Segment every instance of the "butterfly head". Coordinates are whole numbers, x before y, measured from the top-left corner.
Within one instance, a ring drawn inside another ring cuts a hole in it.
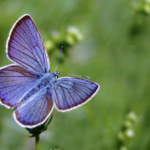
[[[61,72],[59,72],[53,72],[54,75],[57,79],[60,73]]]

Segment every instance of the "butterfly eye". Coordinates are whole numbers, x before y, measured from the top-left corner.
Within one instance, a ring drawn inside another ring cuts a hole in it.
[[[55,77],[58,78],[58,75],[61,73],[59,72],[54,72]]]

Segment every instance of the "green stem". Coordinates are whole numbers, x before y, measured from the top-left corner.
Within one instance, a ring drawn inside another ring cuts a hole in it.
[[[40,150],[40,137],[41,136],[37,135],[35,137],[35,150]]]

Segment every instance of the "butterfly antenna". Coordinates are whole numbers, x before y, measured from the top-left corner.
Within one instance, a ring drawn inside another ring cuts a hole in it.
[[[85,76],[81,76],[72,74],[60,73],[62,75],[67,75],[74,76],[82,78],[89,78],[91,77]]]
[[[61,48],[58,61],[54,72],[56,72],[58,64],[60,59],[61,53],[63,49],[63,46],[61,46]]]

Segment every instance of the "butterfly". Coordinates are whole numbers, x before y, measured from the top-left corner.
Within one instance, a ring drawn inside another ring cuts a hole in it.
[[[79,107],[87,102],[99,91],[100,85],[96,83],[84,79],[72,77],[62,77],[58,78],[59,72],[50,73],[50,65],[49,58],[44,46],[39,32],[33,20],[30,15],[26,14],[19,18],[10,30],[6,45],[6,53],[9,60],[15,63],[4,67],[0,68],[0,104],[10,109],[14,109],[13,115],[14,119],[21,127],[28,128],[34,128],[46,122],[52,112],[54,107],[61,112],[65,112]]]

